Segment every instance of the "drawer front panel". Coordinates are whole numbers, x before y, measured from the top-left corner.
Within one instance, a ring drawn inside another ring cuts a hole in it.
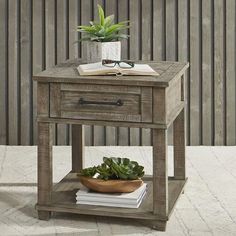
[[[107,85],[103,86],[98,85],[60,84],[52,83],[50,86],[50,117],[58,117],[72,119],[83,119],[96,120],[117,121],[140,122],[152,122],[152,88],[146,88],[122,86],[111,86]]]
[[[118,114],[122,114],[125,117],[122,119],[126,120],[125,115],[133,116],[132,120],[139,121],[140,119],[140,96],[132,94],[121,94],[107,93],[87,92],[63,91],[61,91],[61,112],[62,117],[67,117],[67,116],[71,117],[90,118],[95,118],[91,115],[94,114],[97,118],[104,119],[110,119],[114,120],[117,114],[118,115],[117,119],[120,119],[121,116]]]

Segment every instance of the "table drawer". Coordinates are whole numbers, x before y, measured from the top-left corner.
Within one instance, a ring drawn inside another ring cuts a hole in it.
[[[99,120],[116,121],[141,122],[152,122],[152,88],[148,87],[121,86],[78,84],[66,84],[50,83],[50,116],[62,118],[77,119]]]

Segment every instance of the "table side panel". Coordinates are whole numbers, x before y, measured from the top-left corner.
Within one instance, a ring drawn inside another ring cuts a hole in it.
[[[166,93],[166,88],[155,88],[157,87],[153,88],[153,123],[160,124],[166,124],[166,109],[167,111],[166,104],[166,98],[167,100]]]
[[[182,83],[181,77],[173,83],[167,88],[166,89],[166,110],[167,120],[173,110],[181,104],[183,100],[183,98],[182,94],[184,93]]]
[[[61,117],[61,96],[60,94],[61,84],[57,83],[50,83],[50,117]]]
[[[142,87],[141,102],[141,107],[142,121],[145,122],[152,122],[152,102],[152,88],[150,87]]]
[[[37,88],[37,116],[40,117],[49,117],[49,102],[50,98],[49,93],[49,83],[38,83]]]

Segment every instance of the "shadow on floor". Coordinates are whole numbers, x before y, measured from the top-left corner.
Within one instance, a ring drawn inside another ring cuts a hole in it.
[[[111,229],[111,225],[116,228],[122,227],[118,234],[121,235],[130,235],[128,234],[138,235],[148,233],[152,231],[143,221],[135,220],[130,220],[119,218],[115,218],[103,216],[96,217],[94,216],[81,215],[66,213],[53,213],[51,221],[44,221],[38,220],[37,216],[37,212],[34,207],[37,197],[36,191],[33,191],[33,189],[29,189],[26,191],[19,191],[19,189],[15,190],[14,188],[18,188],[20,184],[15,186],[14,184],[4,185],[4,187],[0,185],[0,202],[12,211],[10,215],[8,215],[7,211],[3,211],[2,216],[7,217],[9,221],[9,225],[17,224],[13,218],[11,223],[11,216],[14,217],[12,213],[13,211],[18,216],[17,223],[19,225],[26,228],[34,225],[38,225],[38,227],[45,229],[51,227],[59,228],[62,226],[66,227],[69,229],[77,229],[81,227],[82,232],[77,231],[68,233],[64,232],[57,232],[56,235],[63,235],[67,236],[72,235],[90,236],[97,235],[105,236],[111,234],[100,234],[100,227],[107,228]],[[54,233],[44,234],[38,234],[37,233],[32,235],[46,235],[50,236],[55,235]],[[112,231],[112,235],[116,235],[116,233]],[[32,223],[29,226],[29,220]],[[8,186],[9,190],[7,188]]]

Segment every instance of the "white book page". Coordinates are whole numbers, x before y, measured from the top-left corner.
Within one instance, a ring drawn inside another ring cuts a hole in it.
[[[83,201],[77,200],[76,204],[95,205],[100,206],[108,206],[115,207],[132,208],[138,208],[142,202],[142,201],[144,198],[146,194],[146,190],[143,195],[140,197],[139,201],[135,204],[119,203],[106,202],[92,201]]]
[[[130,68],[122,68],[118,65],[116,65],[113,67],[109,67],[102,65],[102,62],[96,62],[98,63],[94,63],[79,65],[77,68],[81,76],[82,75],[107,75],[112,74],[131,75],[150,75],[157,76],[160,75],[147,64],[135,64],[134,67]]]
[[[133,67],[129,69],[125,69],[125,70],[130,71],[145,72],[156,72],[147,64],[135,64],[134,67]]]
[[[110,198],[98,198],[92,197],[86,196],[88,197],[82,196],[76,197],[76,200],[80,202],[100,202],[109,203],[120,204],[124,204],[137,205],[140,200],[142,200],[143,196],[146,194],[146,190],[144,190],[141,195],[140,195],[138,199],[130,199]]]
[[[82,75],[93,75],[108,74],[113,72],[114,73],[118,73],[119,71],[118,67],[117,66],[113,67],[107,67],[102,65],[102,62],[96,62],[98,63],[94,63],[79,65],[77,68],[81,76]]]

